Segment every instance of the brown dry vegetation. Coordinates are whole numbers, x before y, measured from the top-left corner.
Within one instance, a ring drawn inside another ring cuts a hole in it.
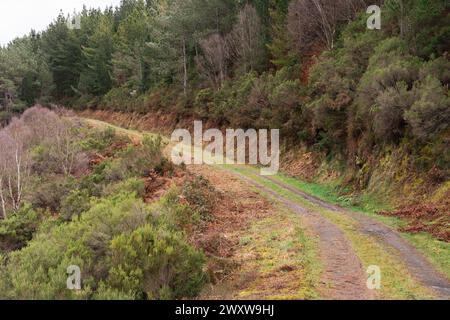
[[[408,222],[407,226],[403,227],[401,231],[413,233],[427,232],[439,239],[450,243],[450,199],[445,202],[440,204],[430,204],[409,206],[392,212],[380,212],[384,215],[404,218]]]
[[[308,276],[299,258],[305,249],[300,242],[300,217],[275,207],[262,196],[237,177],[225,171],[212,170],[203,166],[190,166],[189,171],[195,174],[201,175],[210,181],[219,194],[213,213],[214,219],[197,237],[197,244],[204,249],[209,257],[209,272],[213,279],[212,284],[205,289],[201,299],[298,299],[311,298],[313,294],[309,290]]]
[[[195,241],[198,246],[204,249],[207,255],[211,258],[209,264],[209,272],[213,279],[213,283],[217,283],[229,277],[234,268],[239,264],[236,255],[236,251],[239,245],[240,238],[245,232],[253,221],[267,217],[273,210],[272,206],[264,199],[254,192],[250,191],[240,180],[230,174],[223,172],[216,172],[200,166],[193,166],[188,169],[194,174],[204,176],[214,187],[218,193],[218,197],[214,207],[212,220],[201,233],[195,235]]]

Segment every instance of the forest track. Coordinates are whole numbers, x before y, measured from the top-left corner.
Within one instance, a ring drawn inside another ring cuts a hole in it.
[[[323,274],[319,290],[322,297],[327,299],[344,300],[364,300],[373,299],[374,297],[367,287],[365,276],[362,264],[345,235],[339,228],[318,213],[308,209],[297,203],[281,195],[275,191],[257,182],[246,176],[231,170],[226,171],[233,174],[264,193],[268,194],[290,210],[302,216],[302,221],[305,227],[311,231],[317,238],[319,243],[319,254],[323,268]]]
[[[273,177],[265,176],[264,178],[274,183],[280,187],[300,196],[310,202],[323,208],[349,216],[353,219],[358,222],[358,227],[361,232],[372,236],[380,242],[383,246],[387,246],[391,250],[404,262],[409,272],[421,282],[425,286],[435,291],[440,298],[450,300],[450,281],[444,275],[437,271],[431,263],[415,248],[410,244],[396,231],[390,227],[363,214],[356,212],[350,211],[336,205],[331,204],[316,197],[310,195],[296,188]]]
[[[324,268],[319,290],[323,298],[341,300],[362,300],[376,298],[374,292],[367,289],[365,271],[361,262],[343,231],[335,224],[318,212],[304,206],[301,202],[295,201],[270,188],[246,175],[228,168],[212,166],[207,166],[216,170],[226,170],[260,191],[267,194],[272,198],[294,212],[302,216],[305,226],[311,230],[313,234],[317,236],[319,244],[319,255]],[[357,222],[357,232],[369,235],[374,238],[391,253],[398,257],[405,266],[410,274],[426,288],[434,292],[439,299],[450,300],[450,281],[443,275],[414,247],[401,237],[397,231],[363,214],[347,210],[310,195],[274,177],[260,177],[273,183],[282,189],[304,199],[313,205],[337,213],[347,216]],[[86,119],[89,124],[97,127],[111,126],[120,130],[121,134],[127,134],[128,130],[98,120]],[[130,129],[130,136],[134,141],[144,134]]]

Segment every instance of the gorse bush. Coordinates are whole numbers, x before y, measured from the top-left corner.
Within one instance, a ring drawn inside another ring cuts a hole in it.
[[[82,213],[79,220],[75,220],[38,233],[26,248],[11,254],[9,260],[3,268],[7,275],[3,276],[1,298],[32,299],[60,299],[115,298],[122,297],[138,299],[155,299],[193,297],[198,293],[205,281],[202,269],[204,261],[203,255],[188,245],[183,233],[158,222],[158,217],[153,215],[151,210],[133,194],[122,193],[105,199],[97,200],[88,211]],[[72,265],[78,265],[82,271],[83,290],[79,292],[69,291],[66,286],[67,268]]]
[[[102,192],[102,196],[111,196],[118,193],[122,192],[131,193],[135,193],[138,197],[143,198],[146,192],[145,188],[145,184],[143,180],[139,178],[129,178],[129,179],[112,184],[106,185]]]
[[[34,210],[29,203],[18,211],[7,218],[9,219],[0,220],[0,252],[8,252],[20,249],[26,245],[28,241],[32,240],[33,235],[38,228],[43,216]]]
[[[90,208],[90,199],[88,191],[84,189],[80,190],[75,189],[70,192],[62,201],[59,211],[60,217],[63,221],[70,221],[76,218],[80,218],[82,213],[86,211]]]
[[[155,137],[145,136],[142,142],[142,145],[138,146],[130,145],[118,153],[117,158],[106,165],[104,172],[108,181],[116,181],[139,176],[148,176],[153,171],[154,171],[160,174],[171,170],[171,163],[163,156],[162,149],[164,146],[161,136]]]
[[[105,259],[104,255],[108,248],[108,240],[128,229],[123,223],[128,219],[136,221],[132,228],[145,223],[145,212],[143,207],[136,204],[133,196],[128,197],[124,196],[99,201],[90,211],[85,213],[79,221],[55,227],[47,232],[38,234],[28,246],[22,250],[11,254],[7,269],[10,270],[12,287],[9,292],[12,297],[32,299],[52,299],[73,298],[71,292],[67,290],[66,281],[66,269],[71,265],[77,265],[84,270],[84,282],[87,286],[98,276],[105,272],[106,265],[99,270],[95,270],[89,262],[89,258],[97,254],[100,261]]]
[[[129,142],[127,138],[123,137],[118,137],[114,129],[109,127],[109,128],[102,130],[85,130],[85,136],[80,142],[81,146],[83,150],[88,151],[95,150],[99,152],[104,152],[116,142],[122,142],[126,143]]]
[[[175,299],[185,297],[194,297],[198,294],[206,279],[202,269],[204,262],[204,258],[202,254],[191,247],[186,242],[182,233],[167,230],[162,227],[154,227],[148,224],[134,231],[130,234],[122,234],[111,241],[111,267],[108,280],[112,287],[131,294],[136,299]]]
[[[129,144],[113,152],[113,157],[106,159],[93,167],[90,173],[82,178],[79,183],[79,188],[86,191],[89,196],[100,197],[104,195],[110,195],[121,189],[135,192],[142,196],[144,192],[144,187],[139,178],[145,177],[154,172],[160,174],[170,173],[173,169],[172,164],[163,156],[162,151],[164,144],[161,137],[145,137],[141,145],[136,146]],[[115,136],[113,140],[121,142],[123,141]],[[103,150],[105,146],[98,146]]]
[[[431,76],[428,76],[423,83],[417,84],[415,91],[415,100],[410,109],[405,112],[405,120],[411,125],[413,134],[420,139],[431,140],[438,132],[444,132],[450,128],[450,98],[448,94],[448,90],[443,86],[439,80]]]
[[[68,177],[61,175],[50,174],[47,176],[35,176],[31,184],[34,189],[29,196],[29,200],[33,207],[40,208],[44,208],[56,214],[60,209],[62,201],[70,194],[73,189],[77,187],[77,183],[73,177]]]
[[[196,230],[198,230],[202,223],[202,218],[199,212],[195,210],[189,205],[185,203],[180,203],[180,198],[183,198],[182,193],[177,187],[172,187],[161,200],[160,202],[154,204],[151,209],[153,216],[158,217],[160,224],[175,231],[180,230],[184,230],[187,234],[191,234]]]

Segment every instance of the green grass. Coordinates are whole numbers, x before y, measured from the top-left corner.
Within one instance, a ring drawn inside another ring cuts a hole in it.
[[[371,236],[358,232],[354,221],[349,217],[319,208],[318,211],[324,216],[342,229],[352,244],[365,269],[372,265],[380,266],[382,274],[382,287],[380,291],[374,291],[383,299],[434,299],[435,295],[432,291],[426,288],[414,279],[400,259],[391,253],[374,239]]]
[[[318,197],[330,203],[337,204],[343,207],[355,210],[361,210],[369,212],[373,212],[385,210],[391,209],[388,205],[377,202],[374,198],[368,195],[364,195],[357,198],[349,196],[343,196],[338,194],[337,187],[337,183],[331,184],[308,183],[279,173],[275,178],[285,183],[293,186],[305,192]]]
[[[433,265],[450,279],[450,243],[440,241],[434,238],[430,235],[425,233],[413,234],[403,233],[402,236],[406,239],[424,254],[430,261]]]
[[[283,300],[297,300],[302,299],[313,300],[322,298],[317,289],[320,283],[322,268],[321,262],[318,256],[317,239],[309,235],[302,227],[301,217],[293,213],[275,202],[276,213],[253,223],[248,231],[241,237],[238,251],[241,255],[258,257],[251,259],[246,259],[239,271],[243,274],[257,271],[258,275],[253,282],[246,285],[241,291],[238,296],[244,299],[257,297],[266,299]],[[279,269],[290,265],[294,269],[288,273]],[[283,283],[283,291],[278,289],[279,283]]]
[[[275,175],[276,179],[291,186],[295,187],[301,191],[305,192],[329,203],[338,205],[349,210],[356,212],[363,213],[380,221],[392,227],[397,228],[405,226],[406,222],[399,218],[380,215],[376,213],[382,211],[387,211],[392,209],[389,205],[380,203],[369,195],[362,195],[357,199],[358,204],[352,204],[355,200],[344,196],[340,196],[335,186],[331,185],[312,183],[304,182],[294,178],[287,176],[283,174]]]

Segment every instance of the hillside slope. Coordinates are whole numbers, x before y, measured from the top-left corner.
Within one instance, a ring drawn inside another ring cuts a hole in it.
[[[431,251],[422,253],[407,241],[402,235],[380,221],[363,213],[349,211],[303,192],[297,187],[295,180],[286,180],[283,176],[265,177],[260,176],[257,169],[246,166],[193,166],[188,169],[207,177],[212,177],[215,185],[219,184],[223,187],[229,185],[233,185],[233,175],[244,182],[239,188],[243,193],[246,188],[256,188],[261,194],[300,217],[299,224],[308,231],[309,236],[317,237],[317,254],[323,269],[316,281],[320,281],[326,284],[313,283],[313,288],[319,291],[322,298],[334,299],[409,298],[426,298],[437,297],[443,299],[450,299],[450,286],[448,264],[450,247],[443,242],[432,249],[440,251],[441,259],[436,268],[423,254],[435,256]],[[365,272],[369,266],[379,265],[385,275],[382,291],[369,291],[366,286]],[[86,120],[96,127],[109,127],[109,124],[95,120]],[[138,132],[124,130],[123,134],[128,134],[137,138]],[[283,263],[274,256],[275,264]],[[245,245],[253,245],[253,238]],[[270,234],[275,231],[269,229],[264,231]],[[287,216],[278,216],[282,222]],[[215,174],[220,176],[220,179],[214,179]],[[284,287],[280,287],[278,292],[283,292]],[[267,243],[262,248],[271,247]],[[284,233],[283,237],[290,237]]]

